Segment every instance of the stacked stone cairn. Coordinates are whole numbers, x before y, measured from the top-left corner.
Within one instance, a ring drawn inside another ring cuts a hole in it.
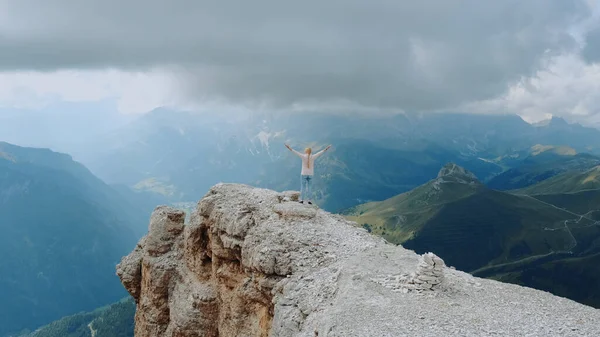
[[[435,291],[443,285],[444,279],[444,272],[445,264],[443,260],[433,253],[429,252],[420,256],[416,271],[408,275],[392,275],[377,279],[372,280],[387,288],[400,292],[407,293],[410,291],[425,292]]]
[[[415,272],[411,274],[406,284],[406,288],[410,290],[431,291],[440,286],[444,280],[444,269],[445,265],[444,261],[433,253],[430,252],[425,254],[421,255],[419,263]]]

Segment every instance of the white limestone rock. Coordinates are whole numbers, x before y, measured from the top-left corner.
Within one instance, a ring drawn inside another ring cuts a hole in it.
[[[188,225],[181,231],[180,214],[173,210],[159,209],[153,218],[152,234],[119,267],[119,276],[138,302],[136,337],[155,336],[212,336],[330,337],[405,336],[417,337],[460,336],[600,336],[600,311],[567,299],[529,288],[474,277],[469,274],[446,267],[442,259],[431,253],[420,255],[367,233],[342,217],[293,201],[294,193],[282,193],[235,184],[218,184],[201,200]]]

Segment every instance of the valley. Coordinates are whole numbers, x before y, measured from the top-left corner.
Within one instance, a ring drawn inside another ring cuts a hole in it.
[[[110,184],[122,184],[166,198],[170,202],[194,202],[211,186],[219,182],[237,182],[278,190],[299,189],[297,160],[282,146],[285,141],[298,148],[312,146],[317,150],[327,144],[334,144],[330,153],[320,159],[315,188],[319,193],[314,197],[325,210],[337,212],[367,201],[383,200],[415,188],[431,179],[445,163],[454,162],[473,172],[480,180],[496,189],[511,189],[520,188],[573,168],[586,168],[600,162],[593,154],[600,151],[600,132],[555,118],[541,127],[528,124],[518,117],[509,115],[427,114],[404,113],[386,117],[365,117],[349,118],[312,112],[301,115],[255,115],[238,120],[228,120],[210,116],[158,108],[98,139],[90,146],[100,150],[75,156],[96,175]],[[538,167],[540,172],[531,172],[529,177],[522,174],[533,169],[528,166]],[[512,179],[523,180],[510,184],[503,181]],[[545,162],[545,170],[539,167]]]
[[[0,142],[0,230],[0,253],[2,260],[0,267],[0,296],[3,304],[0,308],[0,337],[16,333],[25,329],[31,330],[67,315],[96,308],[115,301],[126,295],[114,274],[114,266],[125,252],[135,246],[135,242],[147,228],[148,210],[143,203],[105,184],[93,175],[82,165],[72,160],[70,156],[45,149],[26,148]]]
[[[0,0],[0,337],[519,337],[600,337],[600,0],[468,1],[320,1]]]
[[[66,155],[40,149],[24,148],[5,143],[0,148],[2,202],[10,217],[2,223],[16,240],[5,245],[21,253],[5,255],[17,266],[1,272],[15,276],[4,287],[11,290],[18,283],[28,300],[8,298],[17,304],[2,316],[37,317],[23,322],[14,321],[0,336],[14,336],[18,331],[30,330],[22,336],[38,337],[53,336],[67,322],[79,322],[77,336],[105,337],[91,322],[98,317],[93,309],[113,303],[125,295],[115,280],[114,265],[147,230],[149,214],[156,205],[166,203],[189,213],[210,187],[219,182],[232,182],[278,190],[298,190],[298,162],[281,144],[288,142],[297,148],[312,146],[316,149],[330,143],[335,146],[319,160],[314,187],[316,203],[326,211],[342,213],[372,233],[420,253],[432,250],[452,266],[480,276],[542,289],[598,308],[600,301],[592,284],[600,284],[595,264],[600,250],[599,206],[600,193],[595,184],[600,160],[595,153],[579,152],[600,139],[600,132],[591,133],[574,126],[569,144],[552,138],[553,130],[566,127],[556,119],[544,126],[532,126],[513,116],[433,115],[407,115],[351,121],[342,118],[314,116],[310,123],[293,117],[246,120],[242,122],[207,121],[188,114],[158,109],[95,140],[97,151],[76,155],[86,167]],[[42,274],[46,289],[61,289],[61,300],[46,298],[33,292],[40,283],[26,283],[34,273]],[[520,129],[518,137],[502,131],[502,127]],[[55,262],[60,260],[78,268],[76,273]],[[450,117],[459,126],[444,128]],[[97,266],[92,277],[84,264]],[[103,295],[98,297],[82,296],[90,291]],[[69,292],[63,289],[65,284],[77,284]],[[74,295],[78,301],[64,302]],[[81,252],[76,257],[65,252]]]

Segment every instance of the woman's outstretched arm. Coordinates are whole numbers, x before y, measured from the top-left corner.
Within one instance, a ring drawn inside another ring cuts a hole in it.
[[[288,151],[289,150],[300,157],[303,155],[299,152],[291,148],[288,144],[284,144],[287,149],[288,147]]]
[[[325,149],[322,150],[315,154],[314,155],[315,160],[317,158],[326,152],[331,146],[332,145],[328,145]]]

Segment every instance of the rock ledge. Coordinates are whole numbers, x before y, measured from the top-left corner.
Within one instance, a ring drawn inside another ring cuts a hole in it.
[[[239,336],[328,336],[600,336],[600,311],[541,291],[479,278],[446,267],[441,259],[432,253],[420,255],[373,236],[340,216],[297,203],[297,192],[282,193],[235,184],[220,184],[213,187],[191,215],[189,224],[184,225],[185,213],[168,207],[158,207],[152,215],[148,233],[117,267],[117,273],[137,304],[135,333],[136,337]]]

